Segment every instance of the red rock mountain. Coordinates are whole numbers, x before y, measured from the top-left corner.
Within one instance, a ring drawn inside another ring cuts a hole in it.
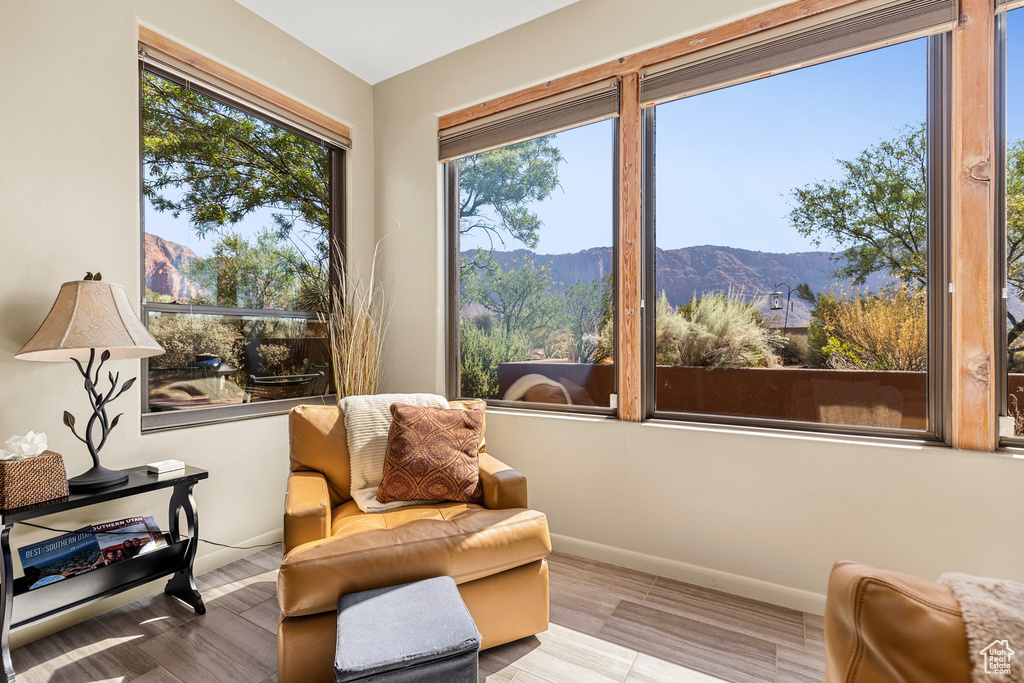
[[[769,253],[722,246],[705,245],[668,250],[657,249],[657,293],[664,292],[672,306],[676,306],[709,292],[732,292],[748,298],[765,296],[774,289],[775,284],[785,282],[795,286],[806,281],[816,293],[832,289],[836,283],[832,274],[842,262],[841,257],[830,252]],[[553,283],[551,290],[557,292],[580,280],[587,281],[612,273],[612,248],[594,248],[571,254],[536,254],[527,250],[495,251],[490,253],[504,270],[526,258],[538,266],[547,266]],[[810,306],[794,297],[788,323],[792,326],[806,325],[809,319]],[[884,285],[885,277],[876,274],[869,277],[867,283],[872,290]],[[466,259],[474,256],[473,249],[461,253]],[[763,312],[768,316],[773,314],[765,305]]]
[[[150,233],[144,233],[145,264],[145,288],[159,295],[169,296],[173,301],[186,302],[201,292],[201,288],[183,275],[181,271],[191,262],[199,258],[190,248],[166,240]]]

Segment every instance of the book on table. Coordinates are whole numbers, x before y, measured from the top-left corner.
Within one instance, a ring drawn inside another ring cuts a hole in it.
[[[19,553],[29,590],[33,589],[93,570],[105,564],[97,539],[90,525],[83,529],[20,548]]]

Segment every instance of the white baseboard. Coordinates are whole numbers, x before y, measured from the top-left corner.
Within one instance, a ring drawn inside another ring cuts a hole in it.
[[[84,606],[63,614],[31,624],[10,634],[10,645],[12,649],[36,640],[154,593],[161,592],[167,580],[166,577],[136,588]],[[256,553],[262,549],[243,550],[211,546],[201,543],[200,550],[204,547],[215,548],[215,551],[197,557],[194,563],[194,575],[199,575]],[[283,539],[283,529],[279,528],[250,539],[236,542],[235,545],[246,546],[268,544],[279,542]]]
[[[563,535],[551,533],[552,545],[555,550],[682,581],[688,583],[818,615],[824,614],[825,595],[700,566]]]

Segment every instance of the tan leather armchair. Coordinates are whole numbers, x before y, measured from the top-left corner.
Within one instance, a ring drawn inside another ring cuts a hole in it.
[[[824,626],[827,664],[826,683],[971,683],[971,667],[965,626],[959,604],[948,587],[934,582],[853,562],[840,562],[835,564],[829,579]]]
[[[284,523],[284,555],[278,579],[278,598],[281,611],[278,634],[278,683],[313,683],[333,681],[337,599],[348,593],[444,575],[453,576],[482,637],[484,649],[544,631],[548,626],[548,569],[545,559],[551,549],[546,516],[527,507],[526,478],[485,452],[486,444],[481,442],[480,469],[485,505],[448,502],[435,505],[417,505],[381,513],[363,514],[349,496],[349,462],[343,415],[337,406],[299,406],[290,414],[290,466]],[[452,402],[455,408],[483,407],[483,401]]]

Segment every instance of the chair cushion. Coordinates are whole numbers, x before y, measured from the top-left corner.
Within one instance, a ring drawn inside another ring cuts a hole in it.
[[[437,577],[432,579],[345,595],[338,602],[335,668],[335,682],[340,683],[369,679],[449,682],[456,680],[477,682],[477,653],[482,639],[451,577]]]
[[[450,576],[458,583],[471,581],[544,558],[551,550],[547,521],[543,513],[523,508],[492,510],[470,503],[442,503],[434,505],[418,505],[377,513],[362,513],[354,502],[350,501],[332,510],[332,537],[304,544],[295,548],[284,557],[278,579],[278,598],[283,615],[287,617],[334,611],[340,595],[440,576]]]

